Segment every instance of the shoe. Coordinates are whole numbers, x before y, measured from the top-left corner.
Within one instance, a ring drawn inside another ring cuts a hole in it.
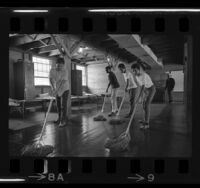
[[[142,124],[146,123],[142,120],[139,120],[140,125],[141,124]]]
[[[66,123],[65,121],[61,121],[59,125],[59,127],[63,127],[67,124]]]
[[[142,120],[139,120],[141,130],[142,129],[149,128],[147,125],[149,125],[149,124]]]
[[[116,111],[112,114],[115,116],[117,115],[118,111]]]
[[[107,115],[110,117],[114,115],[116,114],[113,112],[112,112]]]
[[[142,123],[140,126],[140,129],[144,129],[145,127],[144,123],[143,125]]]
[[[56,124],[60,124],[60,118],[59,118],[55,121],[53,122]]]
[[[150,123],[145,123],[144,125],[144,129],[148,129],[150,127],[149,124]]]
[[[128,114],[124,117],[126,118],[130,118],[131,116],[131,114]]]

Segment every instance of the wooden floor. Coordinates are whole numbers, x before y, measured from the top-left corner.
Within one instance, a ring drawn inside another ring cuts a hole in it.
[[[48,156],[51,157],[63,156],[86,157],[164,157],[190,157],[192,152],[191,143],[191,136],[188,132],[188,127],[186,123],[186,117],[184,105],[180,102],[175,104],[152,104],[151,108],[152,110],[151,114],[150,129],[145,131],[140,129],[139,126],[138,120],[142,119],[142,109],[140,104],[135,115],[135,119],[132,123],[131,134],[132,139],[128,151],[120,153],[111,153],[103,147],[106,138],[116,136],[125,130],[128,123],[128,119],[125,119],[125,123],[118,125],[111,125],[107,122],[97,122],[93,121],[93,117],[101,110],[97,109],[96,105],[89,105],[72,110],[72,116],[66,127],[60,128],[52,122],[48,122],[43,140],[45,144],[53,145],[55,149],[53,153]],[[41,129],[41,124],[37,124],[34,126],[15,131],[10,131],[9,139],[10,147],[10,154],[13,156],[17,156],[21,155],[20,151],[22,147],[35,141],[39,136]],[[36,112],[28,115],[25,119],[30,119],[37,122],[38,117],[44,117],[44,113],[40,112]],[[128,111],[128,104],[125,104],[122,111],[121,117],[123,118]],[[107,105],[106,110],[107,108],[106,114],[110,109],[110,105]]]

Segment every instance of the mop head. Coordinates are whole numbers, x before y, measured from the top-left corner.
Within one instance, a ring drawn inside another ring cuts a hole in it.
[[[111,139],[107,138],[107,139],[104,146],[106,148],[111,150],[109,151],[118,152],[122,152],[126,150],[127,150],[129,143],[131,139],[130,134],[122,133],[124,134],[122,134],[118,137],[114,139]]]
[[[107,120],[103,115],[99,115],[95,117],[92,119],[95,121],[106,121]]]
[[[123,124],[125,121],[121,119],[111,119],[109,122],[109,124],[114,125]]]
[[[22,151],[22,155],[25,156],[37,156],[44,157],[53,152],[54,148],[53,146],[49,145],[40,145],[32,144],[34,145],[29,145],[23,148]]]

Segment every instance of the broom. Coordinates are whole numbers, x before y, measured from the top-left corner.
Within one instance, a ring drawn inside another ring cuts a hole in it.
[[[54,99],[52,98],[50,101],[50,103],[48,107],[48,111],[47,111],[45,119],[43,125],[42,130],[40,134],[40,136],[37,142],[31,145],[25,146],[22,150],[22,155],[29,156],[45,156],[53,152],[54,148],[53,146],[49,145],[44,145],[43,141],[42,143],[42,138],[44,133],[45,127],[46,129],[46,124],[49,113],[51,109],[52,105]]]
[[[138,103],[142,93],[142,91],[140,91],[140,95],[139,95],[134,107],[129,123],[127,128],[126,131],[121,134],[121,135],[114,139],[111,139],[107,138],[105,142],[104,147],[110,149],[112,151],[125,151],[128,147],[129,143],[131,139],[130,134],[130,129],[133,118],[135,114]]]
[[[121,109],[123,105],[126,95],[126,94],[125,92],[123,97],[119,108],[115,118],[110,120],[109,123],[109,124],[113,125],[122,124],[124,121],[119,118],[119,115],[121,111]]]
[[[106,96],[106,93],[103,100],[103,104],[102,105],[101,111],[100,114],[94,117],[93,119],[94,121],[106,121],[107,119],[102,114],[104,112],[105,100],[107,96]],[[101,114],[101,115],[100,115]]]

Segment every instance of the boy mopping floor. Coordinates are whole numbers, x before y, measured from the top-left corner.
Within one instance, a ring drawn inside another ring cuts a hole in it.
[[[144,119],[143,121],[140,121],[141,125],[140,128],[145,128],[143,129],[149,128],[150,114],[150,106],[156,91],[156,89],[150,77],[145,71],[145,69],[142,64],[138,63],[131,65],[131,68],[136,76],[139,81],[140,79],[141,86],[142,84],[141,91],[142,92],[143,92],[145,97],[144,97],[143,101]]]
[[[130,118],[134,108],[134,105],[136,101],[138,94],[139,96],[140,86],[141,84],[139,79],[134,75],[135,74],[128,71],[127,70],[124,64],[123,65],[122,63],[118,65],[118,68],[123,75],[124,77],[124,79],[126,83],[125,92],[128,92],[129,93],[130,103],[130,109],[129,113],[124,117],[129,118]]]
[[[112,68],[111,66],[107,66],[105,69],[108,74],[109,83],[107,89],[106,88],[106,93],[108,93],[108,90],[111,85],[111,100],[112,110],[108,115],[109,117],[114,116],[116,115],[118,111],[117,102],[117,95],[118,89],[120,86],[116,76],[114,73],[115,72],[112,72],[111,68]]]
[[[50,83],[52,90],[53,94],[56,98],[57,107],[58,111],[58,118],[54,123],[58,124],[60,128],[66,125],[67,121],[66,113],[67,111],[67,105],[69,94],[69,90],[70,86],[67,71],[64,66],[65,64],[65,62],[63,58],[58,58],[56,62],[56,68],[54,69],[52,68],[50,72]]]

